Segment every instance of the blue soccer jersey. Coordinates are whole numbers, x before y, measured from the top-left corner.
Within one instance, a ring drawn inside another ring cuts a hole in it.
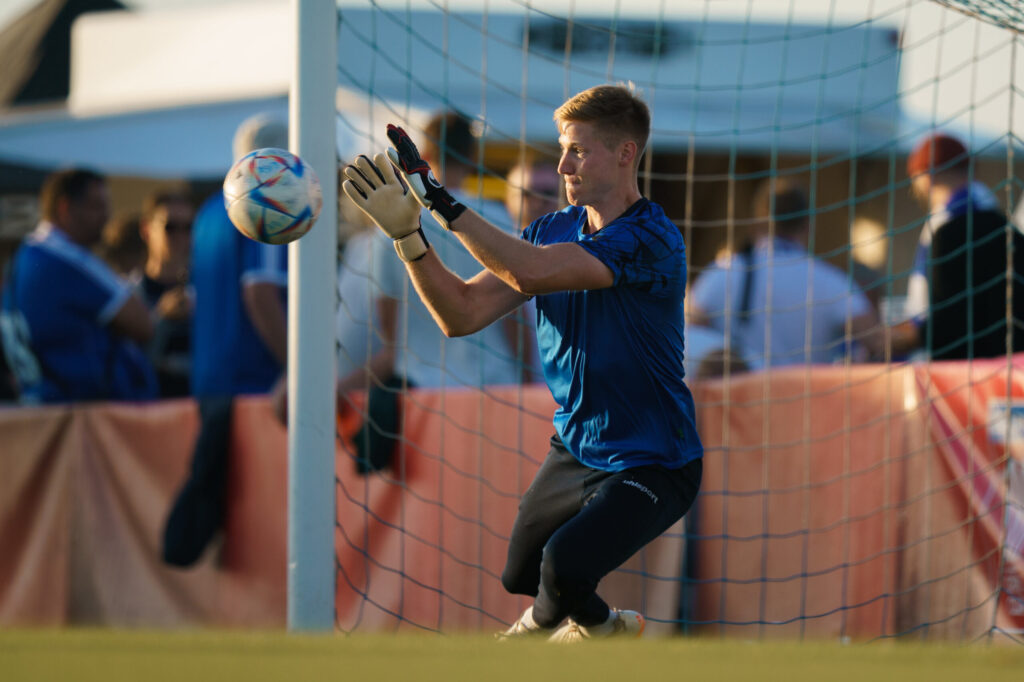
[[[46,403],[103,400],[143,400],[157,397],[156,377],[149,362],[138,345],[113,333],[108,325],[132,294],[132,287],[87,249],[73,242],[58,228],[44,222],[27,237],[15,256],[4,292],[0,324],[5,352],[18,381],[21,400],[30,403]]]
[[[268,392],[283,369],[257,333],[244,309],[241,287],[249,281],[263,281],[277,284],[285,301],[287,278],[287,248],[254,242],[243,235],[231,224],[220,192],[202,204],[193,226],[192,277],[196,300],[192,331],[192,389],[195,396],[222,396]]]
[[[686,279],[685,248],[681,234],[658,205],[642,198],[614,221],[592,234],[583,233],[588,219],[584,208],[574,207],[540,218],[524,232],[523,238],[536,245],[575,242],[604,263],[614,275],[614,285],[606,289],[552,293],[536,297],[538,342],[545,378],[558,405],[554,418],[555,429],[568,449],[586,466],[611,472],[650,464],[675,469],[704,454],[696,429],[693,398],[683,379],[684,330],[683,303]]]

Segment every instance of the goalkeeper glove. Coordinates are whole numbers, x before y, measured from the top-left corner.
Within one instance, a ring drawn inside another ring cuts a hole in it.
[[[423,257],[430,247],[420,225],[420,205],[411,192],[406,192],[392,165],[384,154],[377,154],[372,162],[366,155],[360,155],[353,163],[346,166],[343,172],[347,179],[342,186],[344,193],[389,236],[393,239],[396,251],[403,261],[411,262]]]
[[[415,145],[403,129],[388,123],[387,134],[394,146],[386,151],[391,161],[401,172],[419,203],[431,211],[434,216],[445,229],[450,229],[450,224],[465,211],[466,207],[455,199],[437,180],[430,167],[421,157]]]

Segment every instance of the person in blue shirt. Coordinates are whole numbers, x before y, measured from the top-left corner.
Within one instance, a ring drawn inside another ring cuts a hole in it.
[[[154,333],[149,312],[128,281],[120,277],[91,250],[99,242],[110,212],[110,197],[105,177],[88,169],[68,169],[55,172],[46,179],[40,194],[41,223],[25,238],[9,266],[0,309],[0,333],[7,362],[15,376],[21,403],[56,403],[108,400],[147,400],[157,397],[156,376],[141,347]]]
[[[162,553],[165,563],[185,568],[195,563],[221,527],[224,511],[233,398],[238,395],[265,394],[283,390],[286,364],[286,345],[287,248],[255,242],[239,233],[228,217],[222,192],[217,192],[202,204],[192,226],[191,282],[195,299],[191,331],[191,389],[199,404],[201,425],[193,453],[189,475],[175,499],[164,528]],[[240,123],[233,142],[233,152],[236,159],[258,148],[288,146],[287,125],[269,116],[260,113]]]
[[[192,391],[198,397],[268,393],[282,376],[286,363],[286,329],[287,249],[248,239],[234,227],[227,214],[222,193],[218,192],[202,204],[193,223],[191,277],[196,303],[193,321]],[[257,115],[243,122],[236,133],[232,151],[236,159],[256,149],[267,147],[287,148],[287,125],[267,115]]]
[[[508,591],[536,598],[502,637],[542,634],[563,642],[613,635],[640,635],[645,624],[641,613],[611,608],[596,594],[600,580],[682,517],[695,499],[701,478],[703,449],[696,430],[693,399],[683,379],[683,300],[686,278],[685,247],[679,230],[657,205],[640,195],[637,179],[638,165],[649,135],[650,115],[646,104],[626,86],[601,85],[577,94],[555,111],[561,154],[558,171],[564,177],[569,207],[535,220],[518,239],[500,230],[454,199],[435,178],[404,131],[389,125],[388,134],[395,147],[371,160],[362,155],[345,169],[344,191],[392,238],[419,295],[444,333],[453,336],[473,333],[535,297],[538,344],[544,377],[557,403],[551,449],[522,501],[512,532],[502,582]],[[485,268],[467,282],[448,271],[419,229],[419,204],[427,206]],[[398,166],[411,192],[405,193],[393,166]]]

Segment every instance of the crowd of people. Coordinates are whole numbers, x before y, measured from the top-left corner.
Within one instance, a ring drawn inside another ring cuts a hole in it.
[[[688,283],[681,233],[636,187],[636,172],[647,141],[646,107],[621,87],[577,95],[558,111],[561,157],[526,156],[507,172],[505,202],[487,199],[468,182],[479,158],[473,120],[455,111],[438,112],[412,141],[401,129],[390,129],[393,157],[362,157],[339,172],[337,390],[342,410],[355,390],[367,392],[367,420],[354,441],[360,472],[387,468],[391,461],[401,393],[410,388],[470,388],[546,381],[560,406],[551,451],[513,532],[505,585],[538,600],[506,634],[550,632],[569,616],[560,638],[642,627],[638,614],[610,609],[593,592],[600,577],[588,567],[615,564],[684,513],[699,485],[700,443],[695,431],[662,436],[656,414],[673,405],[672,423],[693,425],[693,406],[682,377],[710,377],[796,365],[901,359],[916,352],[933,359],[989,358],[1024,349],[1024,235],[1009,224],[993,194],[976,179],[969,150],[949,134],[930,134],[915,147],[906,164],[909,184],[925,215],[909,289],[906,320],[888,328],[856,279],[809,251],[814,210],[802,185],[782,176],[765,179],[748,210],[755,229],[746,245],[724,253]],[[219,531],[223,518],[231,408],[235,396],[267,393],[282,412],[287,349],[287,249],[249,240],[232,227],[219,192],[196,205],[182,189],[162,189],[146,196],[138,211],[111,217],[109,185],[103,176],[87,169],[53,172],[39,192],[40,222],[23,240],[6,268],[0,290],[0,398],[25,404],[195,398],[201,421],[189,475],[168,513],[162,555],[169,565],[191,566]],[[621,537],[586,564],[576,561],[594,527],[569,532],[566,518],[603,519],[624,505],[634,511],[637,524],[613,523]],[[242,123],[231,145],[235,158],[260,147],[287,147],[287,125],[261,114]],[[606,501],[585,513],[562,497],[592,472],[586,487]],[[652,511],[620,496],[614,480],[671,503]],[[653,439],[662,460],[621,454]],[[615,402],[652,407],[622,415]],[[547,564],[549,548],[563,558],[559,569]],[[552,505],[566,514],[552,521]]]
[[[146,196],[138,211],[112,216],[106,178],[83,168],[54,172],[40,192],[40,222],[7,265],[2,287],[3,397],[25,403],[221,396],[280,390],[285,358],[285,291],[287,268],[284,250],[238,239],[216,195],[195,209],[190,196],[180,189],[163,189]],[[1006,291],[1004,271],[992,265],[1006,262],[1005,216],[992,192],[974,178],[970,155],[962,142],[947,134],[934,134],[918,143],[906,163],[912,192],[926,215],[908,287],[905,322],[885,328],[875,302],[866,296],[856,278],[807,251],[813,213],[804,186],[783,176],[764,180],[748,210],[755,227],[745,246],[729,249],[694,277],[687,296],[687,376],[703,377],[798,364],[897,359],[919,354],[936,360],[996,356],[1006,352]],[[405,387],[472,387],[542,380],[533,327],[533,302],[467,338],[449,339],[442,334],[370,222],[341,193],[339,201],[338,336],[338,392],[342,399],[353,390],[369,390],[379,420],[393,420],[394,396]],[[511,234],[520,234],[538,217],[558,210],[566,203],[557,164],[543,157],[528,157],[507,172],[505,205],[463,189],[478,157],[471,119],[450,110],[434,116],[422,132],[421,153],[457,198]],[[468,280],[480,266],[427,211],[422,220],[426,237],[455,273]],[[240,127],[233,151],[237,154],[248,144],[287,146],[286,126],[260,115]],[[1012,270],[1024,273],[1024,248],[1013,248]],[[1024,296],[1013,295],[1014,319],[1024,318]],[[1014,334],[1011,351],[1024,347],[1024,335]],[[1013,229],[1014,245],[1023,237]]]

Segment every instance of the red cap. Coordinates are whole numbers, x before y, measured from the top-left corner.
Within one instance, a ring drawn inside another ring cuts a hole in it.
[[[957,138],[940,133],[936,133],[925,138],[916,146],[908,158],[907,165],[907,174],[912,177],[922,173],[937,172],[953,169],[966,169],[968,165],[968,153],[964,145]]]

